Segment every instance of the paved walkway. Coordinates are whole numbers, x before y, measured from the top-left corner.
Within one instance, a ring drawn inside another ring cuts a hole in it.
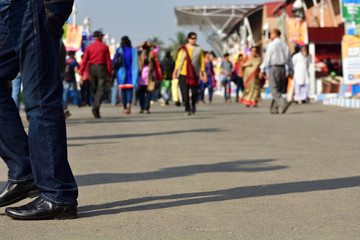
[[[104,104],[101,109],[102,119],[98,120],[92,117],[90,108],[71,108],[72,116],[67,120],[68,130],[69,158],[79,186],[79,214],[77,220],[55,221],[14,221],[3,215],[4,209],[0,209],[0,239],[225,239],[360,239],[360,171],[359,154],[360,110],[325,106],[319,103],[307,105],[292,105],[286,115],[270,115],[268,110],[269,100],[261,101],[259,108],[247,108],[239,104],[224,104],[222,98],[216,97],[215,106],[199,106],[196,115],[184,117],[183,108],[172,106],[161,107],[159,103],[154,104],[149,115],[139,114],[136,107],[131,115],[122,115],[121,109]],[[0,185],[4,186],[6,179],[6,164],[0,164]]]

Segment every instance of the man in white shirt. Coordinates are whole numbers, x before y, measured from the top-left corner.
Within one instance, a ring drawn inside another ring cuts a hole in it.
[[[273,115],[279,113],[279,108],[281,109],[281,113],[284,114],[287,110],[291,103],[282,97],[282,89],[286,82],[286,73],[285,64],[288,68],[289,75],[293,75],[293,68],[292,61],[289,48],[280,38],[281,33],[279,29],[272,29],[270,32],[270,38],[272,42],[268,44],[265,55],[264,59],[260,67],[261,73],[264,74],[266,68],[269,67],[270,68],[269,75],[269,81],[270,91],[273,97],[273,100],[270,107],[270,111]]]

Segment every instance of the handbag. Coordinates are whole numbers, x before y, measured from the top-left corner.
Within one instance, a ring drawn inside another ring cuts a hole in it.
[[[120,68],[122,65],[122,55],[118,50],[118,52],[115,59],[114,58],[114,62],[112,64],[112,71],[111,76],[113,82],[116,77],[117,77],[117,73]]]

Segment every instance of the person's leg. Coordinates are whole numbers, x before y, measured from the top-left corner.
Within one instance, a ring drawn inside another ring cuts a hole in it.
[[[30,117],[28,136],[31,166],[35,182],[41,193],[41,198],[57,205],[77,206],[77,186],[68,162],[67,155],[66,129],[62,106],[62,84],[59,71],[59,49],[60,33],[63,23],[70,13],[72,8],[73,1],[61,2],[33,0],[19,0],[17,1],[6,1],[8,6],[0,5],[0,11],[5,20],[10,34],[10,38],[18,40],[12,43],[19,59],[24,87],[24,100],[27,112]]]
[[[33,175],[30,162],[28,141],[28,137],[25,132],[18,110],[11,96],[11,93],[9,87],[9,82],[2,78],[0,81],[0,143],[0,157],[4,160],[8,167],[8,181],[15,183],[33,181]],[[3,56],[0,49],[0,60],[2,60]]]
[[[235,80],[236,86],[236,97],[235,102],[238,102],[240,89],[240,77],[236,76]]]
[[[152,96],[153,93],[149,91],[146,90],[145,95],[145,99],[144,110],[148,111],[149,114],[150,106],[151,105],[150,102],[153,97]]]
[[[140,110],[143,111],[145,110],[145,98],[146,86],[139,86],[138,92],[138,96],[139,100]]]
[[[227,80],[227,100],[231,100],[231,79],[228,75]]]
[[[282,88],[281,79],[281,75],[283,72],[281,68],[282,67],[274,67],[274,66],[270,68],[269,79],[269,83],[270,91],[274,100],[274,102],[272,105],[272,109],[278,108],[278,107],[282,108],[284,105],[284,101],[281,95],[283,94],[281,92]]]
[[[192,113],[195,113],[196,111],[196,104],[198,97],[198,87],[196,86],[189,86],[189,87],[191,91],[192,96],[191,97],[191,109]]]
[[[190,112],[190,106],[189,93],[189,89],[187,84],[186,83],[186,77],[181,75],[180,75],[179,79],[179,83],[182,96],[184,105],[185,105],[185,112]]]
[[[81,107],[81,98],[79,90],[77,87],[77,83],[75,79],[71,84],[72,84],[72,87],[74,95],[76,102],[75,104],[79,107]]]
[[[98,81],[94,82],[96,85],[96,93],[94,94],[93,111],[99,113],[100,107],[101,104],[105,94],[106,88],[107,71],[105,66],[103,65],[93,65],[93,66],[97,80]]]
[[[111,103],[112,105],[116,105],[118,100],[118,88],[117,81],[114,81],[113,85],[111,89]]]
[[[131,112],[131,105],[133,97],[133,88],[129,88],[131,89],[126,89],[126,114],[130,114]]]
[[[121,89],[121,94],[122,102],[124,110],[126,110],[127,100],[127,93],[126,89]]]
[[[85,80],[87,81],[84,81],[85,93],[86,104],[89,106],[91,106],[92,102],[91,88],[90,84],[90,80]]]
[[[0,124],[0,142],[2,143],[0,146],[0,157],[6,162],[8,169],[8,182],[13,183],[20,183],[33,181],[33,175],[30,160],[29,152],[28,137],[24,130],[22,122],[20,118],[19,112],[11,96],[11,93],[9,88],[10,80],[14,79],[19,71],[19,59],[8,36],[8,29],[4,22],[2,17],[0,15],[0,41],[2,45],[0,48]],[[13,202],[13,199],[9,199],[5,196],[5,192],[2,190],[0,202],[1,206],[5,206]],[[4,7],[0,2],[0,10]]]
[[[20,109],[20,98],[21,82],[21,78],[22,77],[18,76],[13,80],[12,81],[12,97],[15,103],[18,110]]]
[[[133,96],[133,88],[130,88],[126,90],[127,92],[126,103],[130,105],[132,104]]]
[[[213,93],[213,87],[208,87],[209,101],[210,105],[212,103]]]

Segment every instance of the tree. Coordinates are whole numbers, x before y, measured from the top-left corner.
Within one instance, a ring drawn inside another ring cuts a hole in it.
[[[187,37],[185,33],[183,32],[177,32],[176,35],[176,40],[175,40],[171,38],[170,37],[170,41],[173,43],[169,47],[164,50],[169,51],[170,51],[173,58],[176,58],[177,54],[177,52],[180,46],[186,44],[187,42]]]
[[[160,39],[158,37],[154,37],[152,38],[147,39],[149,40],[145,40],[155,45],[161,46],[160,47],[160,51],[157,55],[157,58],[160,59],[161,59],[161,56],[163,56],[163,52],[165,51],[164,46],[164,42]]]

